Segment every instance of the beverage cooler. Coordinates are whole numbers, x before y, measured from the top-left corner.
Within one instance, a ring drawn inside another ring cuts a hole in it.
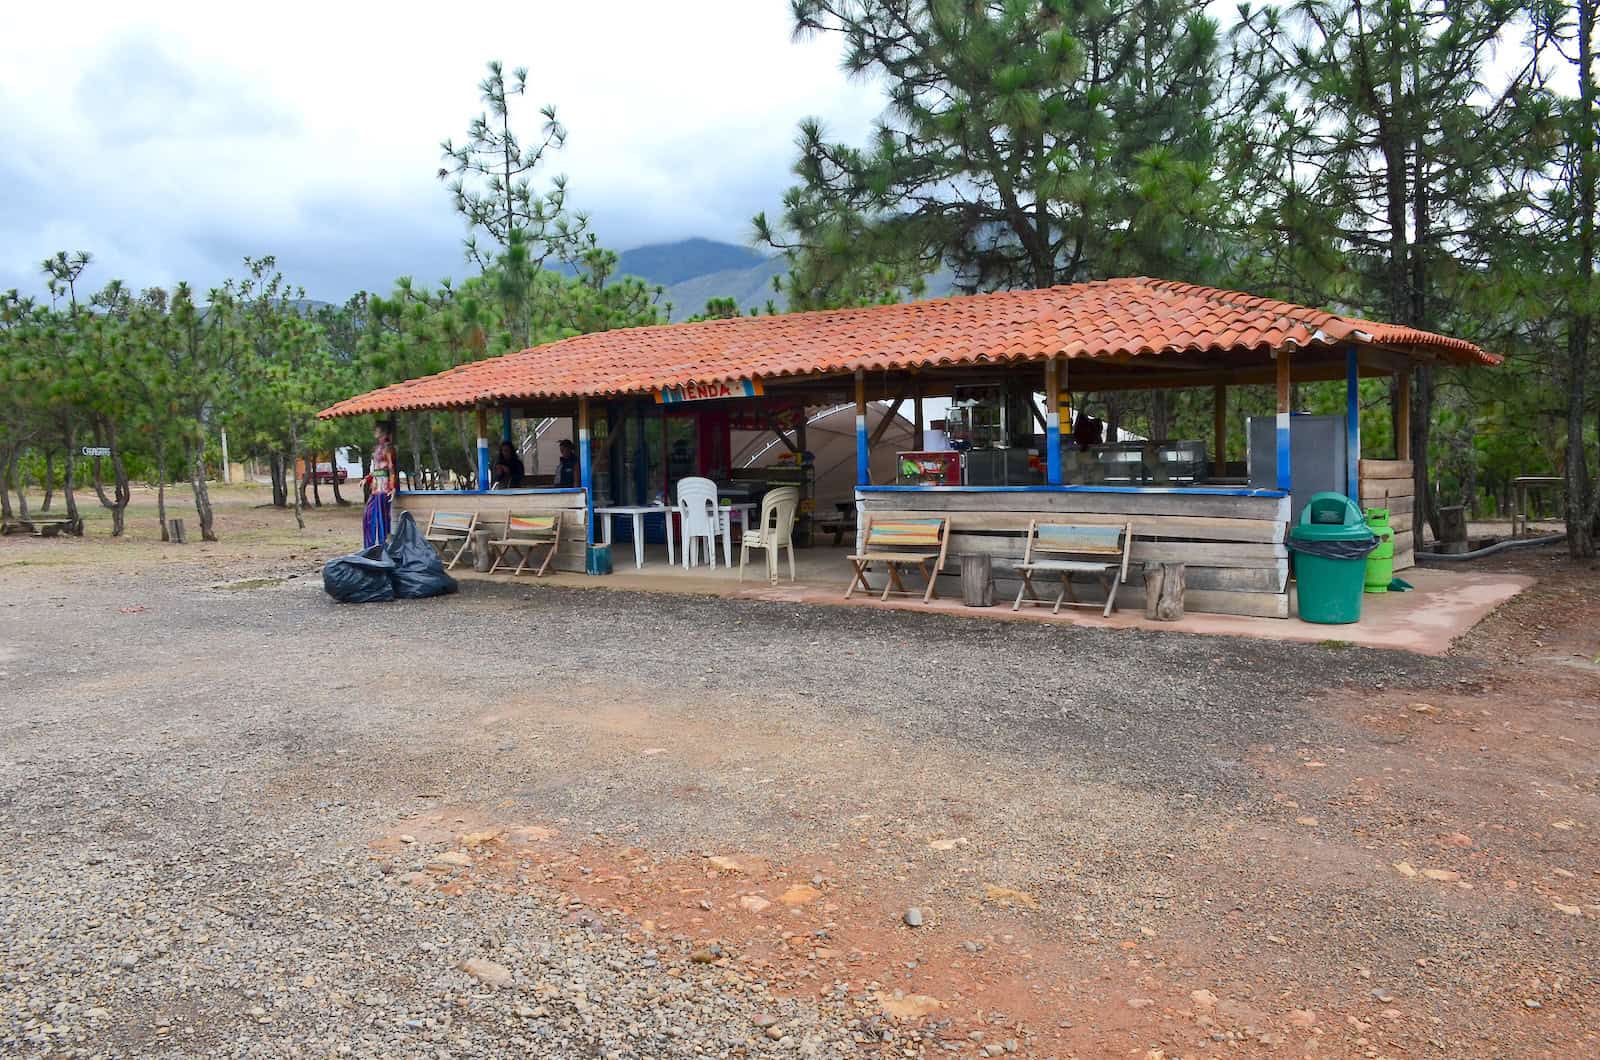
[[[961,454],[954,451],[916,451],[898,453],[898,482],[902,485],[914,485],[937,486],[962,484]]]

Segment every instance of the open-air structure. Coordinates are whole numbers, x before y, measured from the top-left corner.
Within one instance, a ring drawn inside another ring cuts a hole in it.
[[[1412,370],[1423,364],[1494,365],[1500,360],[1466,341],[1233,292],[1151,279],[1116,280],[872,307],[643,327],[577,336],[388,386],[333,405],[323,417],[392,416],[432,410],[475,410],[479,434],[477,491],[401,491],[397,504],[425,520],[430,507],[476,507],[485,519],[504,518],[507,508],[559,510],[582,525],[556,557],[557,568],[581,571],[597,532],[596,507],[651,505],[688,474],[760,484],[806,481],[806,410],[851,401],[856,406],[856,509],[869,515],[937,514],[950,517],[950,571],[967,555],[989,555],[1000,572],[1021,555],[1030,520],[1133,526],[1133,561],[1185,563],[1190,611],[1266,617],[1290,616],[1287,527],[1309,493],[1330,488],[1410,522],[1413,476],[1406,424]],[[1213,395],[1212,440],[1076,438],[1064,414],[1077,394],[1156,388],[1203,388]],[[488,492],[491,421],[509,441],[514,418],[568,417],[575,419],[581,474],[577,486]],[[950,433],[962,451],[958,459],[907,457],[894,481],[873,481],[868,402],[910,410],[918,450],[924,434],[923,401],[951,398]],[[1396,452],[1363,460],[1358,381],[1370,375],[1398,379]],[[1276,387],[1276,414],[1252,419],[1245,453],[1228,451],[1229,390],[1250,384]],[[735,429],[769,429],[783,444],[774,468],[734,472],[728,438]],[[1303,416],[1290,406],[1293,382],[1345,381],[1347,400],[1343,416]],[[1396,534],[1396,568],[1411,563],[1411,533]],[[849,572],[838,564],[841,591]]]

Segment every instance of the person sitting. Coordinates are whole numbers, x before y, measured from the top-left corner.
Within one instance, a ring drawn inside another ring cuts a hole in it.
[[[577,465],[576,452],[573,442],[569,439],[562,439],[558,444],[560,455],[554,484],[558,488],[573,488],[577,486]]]
[[[523,464],[512,443],[508,441],[502,441],[493,470],[493,486],[500,489],[517,488],[522,485],[524,474]]]

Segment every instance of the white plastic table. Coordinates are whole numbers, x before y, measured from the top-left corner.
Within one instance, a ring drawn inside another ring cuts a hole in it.
[[[719,505],[719,518],[721,534],[723,540],[725,565],[731,568],[733,566],[731,556],[731,513],[738,512],[741,531],[747,529],[751,512],[757,507],[754,503],[745,503],[723,504]]]
[[[636,563],[636,569],[642,568],[644,556],[644,517],[653,514],[663,514],[666,527],[666,539],[669,555],[669,563],[675,563],[674,529],[672,515],[673,509],[663,505],[625,505],[617,506],[598,507],[593,510],[597,516],[605,516],[602,525],[602,543],[609,547],[613,542],[613,517],[624,515],[631,517]],[[727,539],[725,530],[725,545]]]

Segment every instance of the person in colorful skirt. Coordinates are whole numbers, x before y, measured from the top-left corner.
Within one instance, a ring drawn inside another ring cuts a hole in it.
[[[381,425],[376,428],[374,449],[370,463],[367,484],[369,494],[363,518],[363,549],[385,542],[390,532],[392,498],[399,482],[394,450],[389,432]]]

